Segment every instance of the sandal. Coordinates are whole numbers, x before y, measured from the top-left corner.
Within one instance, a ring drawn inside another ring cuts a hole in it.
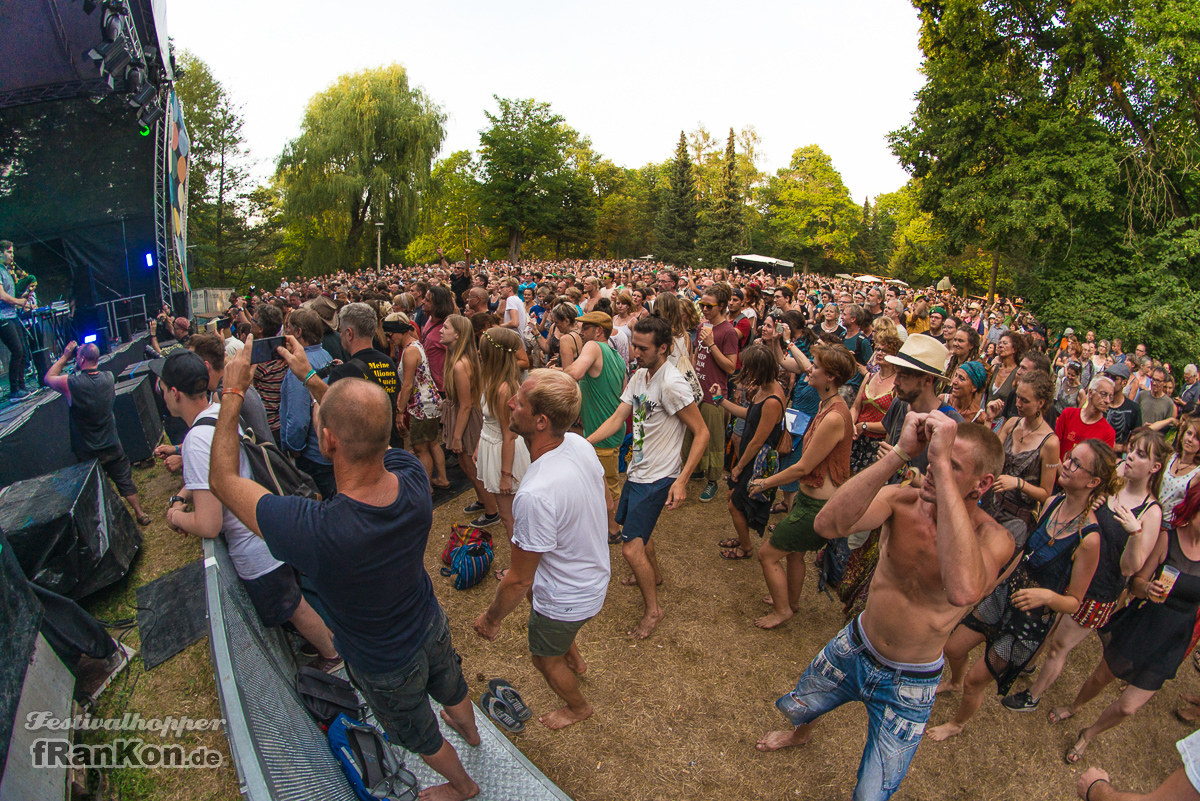
[[[1048,712],[1048,722],[1053,725],[1061,722],[1073,717],[1073,716],[1068,707],[1057,707]]]
[[[721,558],[731,560],[737,560],[750,558],[753,554],[752,550],[738,546],[736,547],[724,549],[720,551]]]
[[[145,527],[151,523],[151,519],[149,515],[143,513],[143,514],[137,517],[136,521],[140,526]]]
[[[1064,755],[1064,761],[1069,765],[1073,765],[1079,762],[1086,750],[1087,744],[1080,748],[1079,743],[1083,738],[1085,729],[1079,731],[1076,742]]]
[[[770,514],[785,513],[790,511],[788,507],[781,502],[777,502],[770,509]]]
[[[622,538],[623,530],[619,529],[617,533],[609,535],[607,540],[609,545],[616,545],[622,543]]]
[[[740,546],[740,540],[736,538],[729,538],[718,541],[717,548],[728,549],[736,548]]]
[[[508,571],[508,568],[496,570],[494,574],[495,578],[499,581],[503,581],[504,578]]]

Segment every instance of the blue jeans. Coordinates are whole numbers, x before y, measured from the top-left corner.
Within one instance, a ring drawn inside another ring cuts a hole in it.
[[[866,704],[869,720],[868,736],[858,772],[853,801],[872,801],[888,799],[898,788],[916,751],[931,713],[941,672],[941,660],[927,665],[909,665],[889,664],[875,653],[861,632],[856,618],[836,635],[806,669],[793,691],[777,700],[776,705],[793,726],[806,724],[847,702],[857,700]]]

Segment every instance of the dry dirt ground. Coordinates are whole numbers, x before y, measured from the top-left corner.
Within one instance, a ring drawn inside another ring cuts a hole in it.
[[[840,606],[817,594],[811,569],[799,613],[777,631],[758,631],[751,621],[762,612],[763,581],[756,560],[720,560],[714,542],[732,534],[723,488],[711,504],[698,504],[699,485],[693,482],[688,503],[662,516],[655,539],[665,578],[660,597],[667,614],[653,638],[636,643],[625,634],[641,616],[640,593],[618,583],[628,573],[617,547],[612,548],[613,579],[603,611],[583,628],[577,642],[590,667],[582,686],[596,710],[591,719],[559,732],[547,731],[533,719],[523,735],[511,736],[528,758],[578,801],[673,799],[846,799],[850,794],[866,733],[863,707],[848,705],[827,716],[809,745],[765,755],[753,747],[763,732],[783,726],[772,702],[792,687],[805,666],[842,625]],[[1087,725],[1118,692],[1114,685],[1076,719],[1051,727],[1042,710],[1031,714],[1008,713],[991,694],[964,734],[948,743],[923,742],[897,798],[903,801],[943,799],[1069,799],[1079,772],[1091,763],[1109,769],[1123,787],[1148,791],[1180,764],[1173,743],[1192,731],[1171,715],[1179,692],[1200,693],[1200,680],[1189,659],[1167,686],[1132,720],[1096,740],[1078,767],[1066,767],[1061,757],[1082,725]],[[489,678],[504,677],[520,689],[537,716],[559,704],[530,663],[525,643],[527,606],[506,619],[496,643],[476,637],[471,624],[490,602],[497,583],[494,578],[461,593],[439,574],[441,550],[453,524],[467,521],[460,508],[472,498],[465,495],[435,510],[426,561],[437,594],[447,610],[473,698],[479,698]],[[202,641],[140,679],[132,692],[119,681],[103,707],[143,713],[219,717],[207,641]],[[199,556],[198,542],[170,533],[161,522],[161,508],[178,481],[157,468],[134,473],[155,521],[147,530],[145,550],[128,585],[101,602],[104,618],[132,614],[133,588]],[[235,799],[237,780],[229,767],[214,771],[127,771],[114,777],[121,799]],[[1063,675],[1041,706],[1068,702],[1099,656],[1095,638],[1074,651]],[[939,699],[931,723],[948,720],[957,700]],[[508,548],[497,525],[497,567],[508,564]],[[227,751],[223,736],[203,735],[190,740]]]

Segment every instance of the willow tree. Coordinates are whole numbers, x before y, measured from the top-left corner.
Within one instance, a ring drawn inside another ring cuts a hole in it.
[[[341,76],[330,88],[312,97],[305,114],[301,135],[289,144],[280,159],[278,175],[284,190],[285,223],[288,229],[286,267],[308,271],[350,267],[373,263],[375,223],[382,222],[385,248],[402,249],[413,235],[420,193],[429,178],[432,161],[443,142],[445,115],[419,88],[411,86],[405,68],[396,64]]]

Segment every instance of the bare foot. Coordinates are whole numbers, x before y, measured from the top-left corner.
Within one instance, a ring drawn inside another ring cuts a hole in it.
[[[620,581],[620,583],[625,586],[637,586],[636,576],[630,575],[623,577]],[[659,577],[656,581],[656,586],[659,586],[663,584],[663,579]]]
[[[419,793],[418,798],[422,801],[465,801],[478,795],[480,788],[475,782],[471,781],[469,790],[465,792],[457,789],[449,783],[426,788]]]
[[[765,616],[759,618],[755,620],[755,625],[760,628],[765,629],[772,629],[778,626],[792,617],[794,613],[789,609],[786,614],[782,614],[777,611]]]
[[[774,608],[774,599],[769,595],[761,599],[763,604],[770,607]],[[800,611],[798,605],[794,606],[790,606],[793,613],[797,613]]]
[[[561,729],[590,717],[593,711],[589,703],[583,712],[574,712],[568,705],[539,717],[539,722],[551,730]]]
[[[630,637],[639,640],[647,639],[653,632],[664,616],[664,611],[660,608],[653,611],[648,611],[634,629],[628,633]]]
[[[569,668],[578,675],[582,676],[587,672],[588,666],[581,656],[577,660],[569,651],[565,658],[566,663]]]
[[[951,721],[931,729],[927,730],[926,735],[931,739],[936,742],[944,741],[961,733],[963,729],[963,726],[956,724]]]
[[[802,733],[797,729],[791,730],[779,730],[768,732],[757,742],[756,747],[759,751],[767,752],[779,750],[783,748],[806,744],[811,738],[811,729]]]
[[[458,725],[444,709],[439,714],[445,723],[462,737],[469,745],[474,746],[480,745],[481,739],[476,726],[472,723],[470,729],[466,730]]]
[[[1051,710],[1048,715],[1048,720],[1052,725],[1066,720],[1073,717],[1073,713],[1069,707],[1061,706]]]
[[[940,681],[935,691],[935,695],[939,695],[945,693],[961,693],[963,689],[962,683],[956,684],[952,682],[951,678],[947,676]]]

